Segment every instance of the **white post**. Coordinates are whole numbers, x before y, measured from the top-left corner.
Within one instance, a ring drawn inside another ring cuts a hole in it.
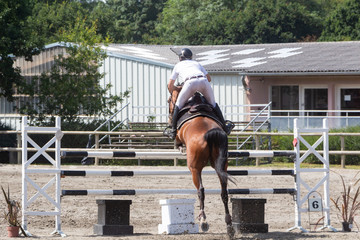
[[[56,151],[55,152],[56,170],[58,170],[55,177],[56,178],[55,185],[56,183],[55,196],[57,205],[55,207],[55,212],[58,212],[59,214],[55,216],[55,231],[51,234],[59,234],[64,237],[66,235],[62,232],[61,227],[61,196],[61,174],[60,176],[61,170],[61,158],[60,154],[61,148],[61,140],[63,136],[63,134],[61,131],[61,119],[60,117],[56,117],[56,123],[55,127],[59,129],[55,134],[56,139],[55,144]]]
[[[295,229],[299,229],[303,232],[307,232],[308,231],[304,229],[301,224],[301,205],[300,201],[301,197],[301,187],[300,180],[301,182],[300,171],[301,164],[300,157],[300,143],[299,136],[300,136],[299,132],[298,119],[294,119],[294,138],[293,142],[294,146],[294,150],[296,155],[294,166],[295,182],[296,195],[295,204],[295,223],[294,227],[290,228],[288,231],[294,230]]]
[[[22,131],[22,226],[24,230],[28,236],[31,236],[27,229],[27,215],[25,214],[27,210],[27,184],[25,179],[26,177],[26,170],[27,154],[27,118],[25,115],[22,119],[21,129]]]
[[[336,232],[337,230],[330,225],[330,206],[329,185],[330,169],[329,148],[329,140],[328,131],[329,131],[327,119],[323,119],[323,127],[325,131],[324,130],[323,137],[324,137],[323,144],[323,156],[325,160],[323,166],[326,170],[324,173],[326,180],[324,183],[324,205],[325,213],[324,226],[320,229],[328,228],[333,231]]]

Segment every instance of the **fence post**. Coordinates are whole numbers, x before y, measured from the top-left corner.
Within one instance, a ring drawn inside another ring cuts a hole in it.
[[[255,149],[257,150],[261,149],[260,148],[259,144],[260,146],[259,137],[258,135],[255,135],[255,142],[256,146]],[[260,158],[258,157],[256,157],[256,166],[257,168],[260,164]]]
[[[95,149],[99,149],[99,134],[96,134],[95,132]],[[95,157],[95,165],[99,165],[99,158],[97,157]]]
[[[345,149],[345,145],[344,136],[340,136],[341,145],[341,149],[340,149],[343,153]],[[345,163],[346,155],[342,154],[341,157],[341,167],[344,168],[345,168]]]
[[[178,165],[178,158],[174,158],[173,161],[173,165],[176,166]],[[177,149],[176,145],[176,141],[174,141],[174,149]]]
[[[22,148],[22,140],[21,133],[17,133],[17,148]],[[18,164],[22,164],[22,151],[16,151],[17,155],[17,162]]]

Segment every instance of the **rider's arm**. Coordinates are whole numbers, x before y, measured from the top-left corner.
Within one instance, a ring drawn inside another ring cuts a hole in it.
[[[171,95],[172,91],[173,93],[174,87],[175,80],[171,79],[170,79],[168,83],[168,90]]]
[[[208,82],[211,82],[211,78],[209,74],[206,74],[206,78],[208,79]]]

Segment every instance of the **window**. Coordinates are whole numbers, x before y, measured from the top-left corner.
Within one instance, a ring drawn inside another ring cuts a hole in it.
[[[350,89],[341,89],[341,110],[360,110],[360,89],[352,88],[348,88]],[[360,114],[356,113],[349,113],[348,115],[351,116],[356,116]],[[345,116],[346,114],[347,113],[342,113],[343,116]]]
[[[298,110],[299,108],[299,86],[272,86],[272,110]],[[277,115],[279,116],[288,114],[287,112],[281,113],[283,112],[274,112],[273,115]],[[290,113],[290,115],[297,115],[297,113]]]
[[[310,111],[309,116],[326,116],[326,112],[321,112],[321,110],[327,110],[328,108],[328,90],[326,89],[320,89],[306,88],[305,91],[305,101],[304,99],[305,106],[305,110],[320,110],[317,112],[311,112]]]

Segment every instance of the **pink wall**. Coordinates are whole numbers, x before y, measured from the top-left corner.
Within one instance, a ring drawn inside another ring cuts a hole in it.
[[[247,93],[247,104],[263,104],[268,103],[271,99],[270,87],[273,85],[297,85],[300,87],[304,85],[309,86],[314,85],[314,88],[319,85],[323,85],[327,86],[328,90],[328,109],[333,111],[336,107],[336,91],[338,91],[339,85],[343,86],[348,84],[348,87],[356,87],[360,88],[360,76],[282,76],[262,77],[246,76],[246,82],[250,89]]]

